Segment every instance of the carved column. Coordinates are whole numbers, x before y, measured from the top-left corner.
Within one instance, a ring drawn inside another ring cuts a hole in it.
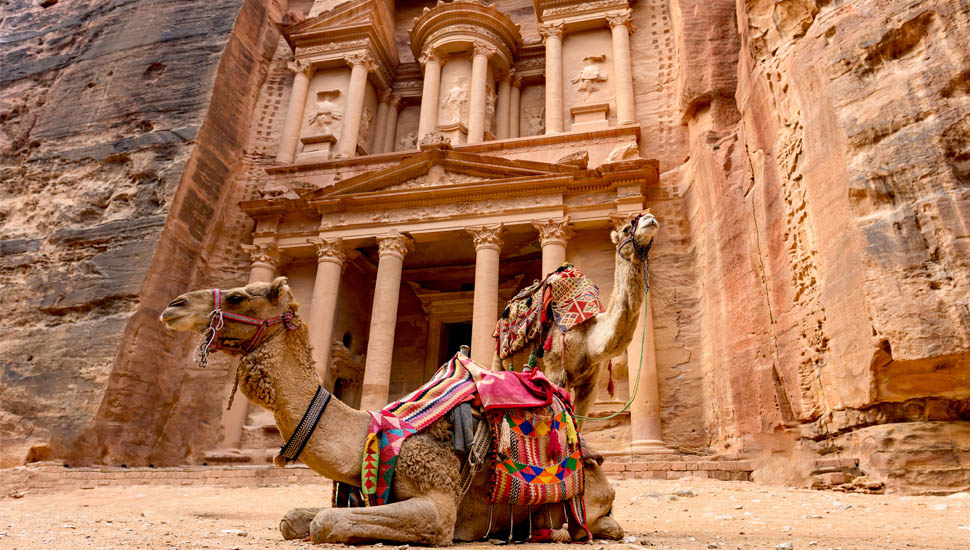
[[[403,262],[407,252],[414,248],[410,238],[398,233],[378,236],[379,259],[369,333],[366,359],[362,387],[361,410],[378,410],[387,404],[392,360],[395,328],[396,322]]]
[[[248,283],[265,282],[272,282],[276,276],[277,270],[280,263],[280,257],[278,249],[274,243],[264,243],[252,245],[242,245],[242,248],[250,253],[251,261],[251,269]],[[228,411],[224,411],[220,422],[223,435],[223,447],[228,448],[239,448],[243,429],[248,413],[248,399],[242,398],[234,399],[231,407]]]
[[[385,90],[378,94],[378,109],[373,131],[371,133],[370,153],[380,153],[384,152],[384,133],[386,129],[386,123],[388,115],[390,98],[391,94],[389,90]]]
[[[339,151],[337,156],[343,158],[355,156],[357,147],[365,96],[367,77],[369,72],[376,69],[376,66],[368,53],[364,52],[350,54],[345,57],[345,61],[352,67],[347,99],[339,145]]]
[[[475,42],[474,47],[474,53],[472,61],[471,86],[469,97],[469,117],[467,143],[471,144],[484,141],[487,92],[487,82],[488,58],[496,53],[495,48],[483,42]]]
[[[397,125],[401,98],[392,94],[388,106],[388,113],[383,136],[383,143],[381,148],[381,152],[393,152],[395,148]]]
[[[533,221],[533,225],[539,231],[542,254],[542,275],[545,276],[559,268],[566,260],[566,243],[573,233],[569,226],[569,216],[564,217]]]
[[[511,83],[510,98],[509,129],[509,138],[515,138],[520,137],[520,117],[521,77],[512,77]]]
[[[309,83],[314,68],[309,63],[299,60],[288,64],[288,69],[295,74],[287,111],[276,160],[279,163],[288,164],[294,161],[303,119]]]
[[[424,136],[436,129],[439,103],[440,75],[443,58],[432,49],[427,47],[419,61],[424,65],[424,76],[417,142],[420,143]]]
[[[627,349],[628,363],[628,375],[631,392],[638,368],[641,364],[639,384],[636,397],[631,404],[630,412],[631,418],[631,453],[636,454],[669,454],[673,452],[670,448],[666,447],[662,440],[660,403],[653,320],[653,313],[650,294],[645,297],[646,305],[646,314],[641,313],[633,339]],[[646,330],[641,359],[641,340],[644,330]]]
[[[472,235],[476,254],[473,306],[471,354],[473,360],[486,367],[491,365],[495,351],[495,344],[491,335],[498,319],[498,301],[499,261],[502,242],[500,236],[502,224],[467,228],[467,232]]]
[[[619,14],[606,16],[611,28],[612,36],[613,65],[615,81],[614,85],[617,108],[617,121],[618,125],[635,123],[636,119],[630,44],[630,34],[633,29],[631,22],[631,11],[627,11]]]
[[[562,48],[563,22],[539,25],[539,29],[544,39],[546,54],[546,61],[545,73],[546,77],[545,90],[545,134],[561,133],[563,129],[563,85]]]
[[[511,72],[502,76],[498,88],[496,111],[496,139],[505,139],[509,137],[510,111],[511,89]]]
[[[318,262],[311,305],[308,319],[310,338],[313,349],[313,355],[319,380],[327,388],[330,384],[327,375],[330,362],[330,352],[341,277],[347,256],[344,251],[342,239],[324,239],[310,242],[315,246]]]

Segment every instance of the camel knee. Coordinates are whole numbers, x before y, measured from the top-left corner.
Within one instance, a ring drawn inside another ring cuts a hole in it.
[[[293,540],[306,538],[310,533],[310,524],[322,508],[296,508],[288,511],[280,521],[280,531],[284,540]]]
[[[619,540],[623,538],[624,534],[622,527],[612,517],[604,516],[597,519],[591,526],[591,532],[595,538],[613,540]]]

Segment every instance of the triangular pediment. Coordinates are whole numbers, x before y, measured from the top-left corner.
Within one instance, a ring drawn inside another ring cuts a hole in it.
[[[434,148],[414,155],[392,167],[364,173],[337,183],[330,187],[309,191],[302,197],[309,202],[334,200],[343,198],[398,194],[403,193],[437,193],[445,190],[504,183],[520,184],[524,181],[568,180],[575,176],[585,174],[585,170],[566,165],[507,159],[475,153],[459,152],[448,149]]]
[[[373,23],[377,13],[377,0],[366,0],[359,2],[351,1],[345,2],[329,10],[291,26],[287,27],[285,31],[288,36],[297,36],[310,35],[333,30],[334,28]]]

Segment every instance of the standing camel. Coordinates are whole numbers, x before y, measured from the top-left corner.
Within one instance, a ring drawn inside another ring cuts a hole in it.
[[[316,543],[367,543],[379,541],[442,546],[457,541],[475,541],[488,534],[490,514],[493,532],[529,519],[529,507],[516,507],[511,518],[509,505],[494,506],[490,513],[488,500],[489,463],[475,477],[467,494],[458,502],[459,462],[450,443],[450,423],[445,416],[403,443],[392,484],[394,503],[364,508],[299,508],[288,511],[281,522],[280,530],[285,540],[309,537]],[[282,437],[290,438],[318,387],[306,325],[299,320],[298,307],[283,276],[270,283],[257,283],[224,291],[204,290],[186,293],[174,299],[161,314],[161,320],[171,330],[207,333],[216,306],[225,313],[225,322],[216,336],[216,347],[242,354],[237,369],[239,391],[252,402],[271,411]],[[333,397],[298,459],[323,477],[360,487],[364,446],[371,415],[351,408]],[[595,537],[617,539],[622,537],[622,528],[609,516],[615,493],[596,461],[585,461],[585,500],[588,526]],[[563,522],[562,506],[550,505],[547,510],[533,508],[533,524],[548,523],[549,513],[556,527]],[[264,329],[231,319],[230,313],[255,320],[285,319]]]
[[[575,411],[580,429],[596,395],[596,386],[603,364],[624,352],[632,341],[645,296],[647,254],[660,224],[650,212],[635,218],[618,230],[611,231],[611,239],[616,248],[613,290],[606,310],[567,331],[564,338],[552,338],[551,347],[539,361],[539,366],[549,379],[575,391]],[[501,370],[501,361],[496,353],[492,369]],[[630,365],[631,372],[636,366]]]

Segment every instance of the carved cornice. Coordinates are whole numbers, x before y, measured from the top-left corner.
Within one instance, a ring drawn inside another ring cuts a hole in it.
[[[318,263],[328,262],[335,263],[342,266],[346,260],[347,256],[343,240],[339,239],[310,239],[309,242],[314,246],[318,261]]]
[[[278,270],[281,262],[281,257],[279,249],[275,243],[260,243],[251,245],[245,244],[241,245],[242,249],[250,253],[250,260],[253,267],[268,267],[274,270]]]
[[[541,246],[548,244],[558,244],[564,246],[568,240],[573,236],[574,232],[569,226],[570,216],[566,216],[561,218],[551,218],[543,220],[537,220],[533,221],[533,225],[539,232]]]
[[[553,37],[560,39],[562,39],[564,28],[564,23],[560,21],[555,22],[540,24],[538,28],[541,36],[543,37],[543,41]]]
[[[300,59],[287,63],[287,69],[295,75],[301,73],[308,77],[312,77],[314,70],[312,64],[304,60],[298,60]]]
[[[361,52],[355,52],[345,55],[344,59],[347,64],[352,67],[359,65],[364,67],[369,72],[373,72],[378,69],[378,65],[373,58],[368,52],[365,51]]]
[[[389,233],[382,235],[378,235],[377,239],[379,250],[379,257],[390,256],[396,257],[403,260],[408,252],[414,249],[413,240],[408,236],[398,233]]]
[[[503,227],[502,223],[495,225],[468,227],[465,228],[466,232],[472,235],[474,246],[476,250],[489,249],[500,251],[503,243],[500,237]]]

